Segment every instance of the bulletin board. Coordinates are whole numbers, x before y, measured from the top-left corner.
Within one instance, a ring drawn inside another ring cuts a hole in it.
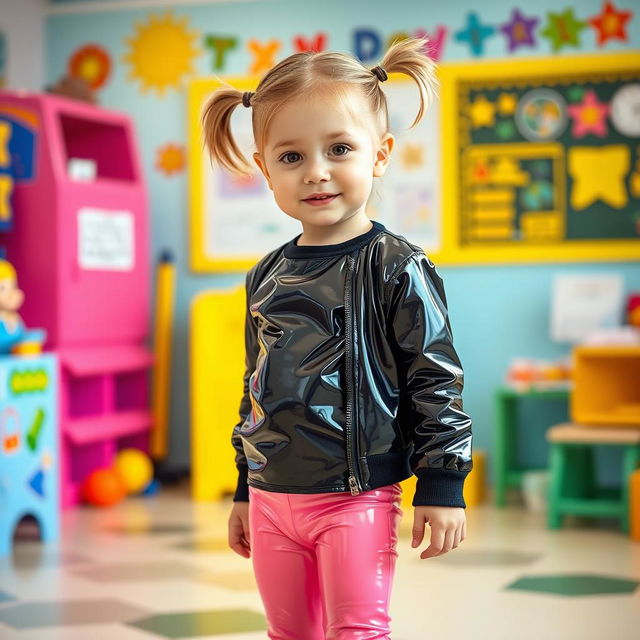
[[[640,51],[620,54],[607,54],[441,65],[443,150],[443,251],[438,259],[447,264],[592,261],[640,259]]]
[[[257,77],[244,76],[223,78],[203,77],[193,79],[189,85],[188,102],[190,210],[190,249],[192,270],[199,272],[245,271],[267,252],[290,240],[302,232],[301,224],[279,209],[264,177],[251,157],[256,150],[251,127],[251,110],[239,105],[233,113],[231,124],[232,133],[245,158],[255,167],[255,173],[247,178],[236,177],[220,167],[212,166],[203,146],[200,121],[203,105],[212,91],[226,83],[242,91],[254,91],[260,81]],[[396,138],[392,160],[383,177],[374,179],[373,191],[366,207],[367,215],[421,246],[428,247],[434,257],[441,248],[442,231],[441,223],[439,137],[439,102],[432,104],[421,122],[409,131],[418,110],[418,90],[414,82],[399,74],[390,74],[383,87],[388,102],[390,130]]]

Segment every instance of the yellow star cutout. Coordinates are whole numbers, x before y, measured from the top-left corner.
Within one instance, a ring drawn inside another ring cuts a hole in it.
[[[408,143],[404,145],[401,156],[401,160],[403,167],[407,169],[418,168],[424,164],[424,147],[419,144],[414,144]]]
[[[515,94],[501,93],[498,98],[498,111],[503,115],[510,115],[514,113],[516,109],[517,101]]]
[[[484,94],[475,99],[473,103],[470,105],[469,110],[472,121],[473,127],[489,126],[493,126],[495,115],[495,105],[488,101]]]
[[[622,208],[627,204],[628,198],[625,186],[625,177],[628,173],[630,162],[630,152],[628,147],[624,145],[610,145],[603,147],[574,147],[569,151],[568,165],[569,173],[574,181],[571,196],[571,204],[574,210],[583,209],[599,198],[615,208]]]

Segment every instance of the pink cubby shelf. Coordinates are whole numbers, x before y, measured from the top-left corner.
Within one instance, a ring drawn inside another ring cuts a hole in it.
[[[151,282],[148,201],[133,122],[127,114],[55,95],[23,92],[0,91],[0,120],[9,125],[9,152],[16,169],[12,203],[14,228],[0,239],[9,261],[15,266],[25,299],[21,314],[27,326],[46,328],[48,338],[44,349],[59,354],[60,401],[61,503],[64,508],[79,503],[81,482],[92,469],[111,465],[118,450],[131,445],[148,452],[151,421],[150,380],[153,357],[149,348]],[[79,164],[93,168],[83,179],[71,169]]]

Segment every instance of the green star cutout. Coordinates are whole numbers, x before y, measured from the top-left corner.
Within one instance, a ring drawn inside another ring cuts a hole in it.
[[[512,120],[503,120],[497,123],[495,128],[496,134],[499,139],[504,140],[512,139],[515,134],[515,128],[514,124]]]
[[[579,46],[579,34],[588,24],[577,19],[573,14],[573,8],[568,8],[564,13],[558,14],[551,12],[547,12],[548,22],[545,28],[540,34],[551,40],[553,52],[560,50],[564,46]]]
[[[580,86],[573,86],[567,91],[567,95],[571,102],[578,102],[582,100],[584,96],[584,87]]]

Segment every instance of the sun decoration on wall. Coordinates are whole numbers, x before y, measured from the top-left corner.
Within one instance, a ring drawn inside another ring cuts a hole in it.
[[[178,87],[185,76],[194,73],[193,61],[202,51],[194,44],[200,34],[189,31],[187,18],[175,18],[170,11],[162,15],[150,14],[147,23],[135,22],[136,32],[135,36],[124,39],[130,50],[122,59],[131,66],[129,79],[141,81],[143,92],[152,89],[162,96],[168,87]]]
[[[103,86],[106,82],[111,71],[111,60],[109,55],[106,50],[99,46],[94,44],[87,44],[75,50],[69,59],[68,64],[68,73],[71,77],[80,79],[85,81],[91,90],[95,90]]]
[[[156,154],[156,161],[155,166],[157,170],[167,175],[169,175],[183,171],[186,163],[186,155],[184,146],[172,143],[168,143],[157,149]]]

